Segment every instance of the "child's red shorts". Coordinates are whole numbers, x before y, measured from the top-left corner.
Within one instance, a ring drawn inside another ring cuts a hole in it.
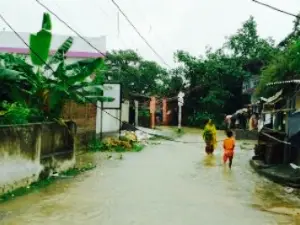
[[[228,152],[224,152],[223,159],[224,163],[228,162],[226,161],[230,159],[231,161],[233,159],[234,153],[233,151],[226,151]]]

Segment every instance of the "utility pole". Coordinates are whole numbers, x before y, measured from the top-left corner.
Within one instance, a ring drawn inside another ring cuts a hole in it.
[[[139,102],[136,100],[134,100],[135,108],[135,125],[137,128],[138,124],[138,120],[139,106]]]
[[[186,95],[184,93],[180,91],[178,95],[178,131],[180,134],[181,130],[182,114],[182,107],[184,103],[184,99],[182,98]]]

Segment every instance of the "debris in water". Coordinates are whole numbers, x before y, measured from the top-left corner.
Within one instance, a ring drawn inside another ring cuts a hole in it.
[[[292,163],[290,163],[290,166],[294,169],[300,169],[300,167]]]
[[[59,173],[58,172],[54,172],[50,175],[53,177],[58,177],[59,175]]]
[[[295,190],[294,189],[290,187],[287,187],[283,189],[286,191],[284,192],[291,193]]]

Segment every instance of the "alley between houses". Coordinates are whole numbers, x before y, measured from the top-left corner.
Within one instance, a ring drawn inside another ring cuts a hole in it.
[[[213,158],[207,157],[204,152],[204,147],[199,144],[184,144],[167,141],[163,141],[158,145],[148,145],[144,151],[137,153],[126,153],[123,160],[102,160],[97,154],[84,157],[91,158],[98,163],[98,167],[73,179],[61,180],[38,192],[18,198],[0,205],[0,225],[36,225],[81,224],[98,225],[197,225],[201,224],[212,225],[246,225],[297,224],[297,208],[300,204],[295,190],[291,193],[281,186],[273,183],[258,175],[249,167],[249,160],[253,153],[252,149],[253,143],[241,140],[237,149],[232,171],[222,166],[220,146]],[[181,138],[186,141],[201,141],[199,134],[186,134]],[[223,139],[220,134],[218,139]]]

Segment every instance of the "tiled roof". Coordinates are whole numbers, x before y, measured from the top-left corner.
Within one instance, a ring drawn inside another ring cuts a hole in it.
[[[278,82],[267,83],[267,86],[270,86],[284,84],[290,84],[291,83],[296,84],[300,84],[300,80],[288,80],[284,81],[276,81]]]

